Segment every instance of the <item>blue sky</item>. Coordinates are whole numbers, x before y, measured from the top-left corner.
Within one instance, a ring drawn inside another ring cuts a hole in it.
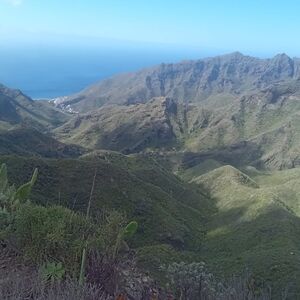
[[[194,0],[177,1],[173,0],[52,0],[0,0],[0,43],[13,46],[19,43],[39,43],[43,42],[55,45],[69,45],[76,42],[90,46],[97,42],[117,45],[119,40],[134,46],[141,45],[165,45],[171,48],[187,48],[204,49],[208,52],[220,53],[235,51],[261,56],[271,56],[280,52],[284,52],[292,56],[300,56],[300,41],[299,37],[300,21],[300,1],[292,0],[279,1],[273,0],[212,0],[206,1]]]

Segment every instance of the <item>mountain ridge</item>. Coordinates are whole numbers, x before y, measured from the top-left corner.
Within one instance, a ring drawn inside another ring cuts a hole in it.
[[[55,103],[34,102],[20,92],[3,88],[0,101],[6,109],[0,112],[0,161],[8,164],[12,179],[18,184],[25,181],[35,167],[39,167],[40,175],[31,200],[44,205],[60,204],[81,212],[85,211],[94,174],[97,168],[97,178],[92,212],[98,213],[107,208],[120,210],[138,221],[140,227],[134,245],[146,252],[145,269],[157,271],[161,263],[160,249],[167,245],[170,254],[178,253],[185,260],[205,260],[213,271],[220,275],[232,276],[250,267],[255,277],[270,280],[276,293],[299,276],[300,243],[298,238],[300,230],[299,190],[300,142],[300,96],[299,61],[282,54],[266,60],[235,54],[193,62],[163,65],[109,80],[94,89],[84,91],[86,98],[64,98],[64,106],[55,108]],[[157,259],[152,266],[153,256]]]
[[[33,127],[42,131],[50,131],[51,129],[61,125],[69,119],[69,115],[62,111],[56,108],[50,103],[46,101],[37,101],[33,100],[19,90],[9,88],[1,84],[0,85],[0,131],[2,127],[6,129],[10,128],[26,126]]]
[[[192,61],[185,61],[174,64],[162,64],[135,72],[125,74],[121,74],[99,82],[74,95],[64,97],[55,101],[55,105],[62,108],[69,107],[79,112],[86,112],[95,108],[100,107],[106,104],[123,104],[127,105],[141,102],[145,102],[155,97],[170,97],[179,102],[198,102],[203,100],[215,93],[228,92],[241,94],[245,89],[254,88],[260,88],[277,81],[288,79],[298,78],[300,74],[300,62],[296,59],[292,59],[285,54],[279,54],[271,59],[262,59],[249,56],[245,56],[238,52],[225,55]]]

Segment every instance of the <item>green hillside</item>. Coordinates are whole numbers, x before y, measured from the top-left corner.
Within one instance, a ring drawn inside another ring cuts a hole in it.
[[[105,106],[95,111],[77,115],[71,118],[70,121],[54,130],[55,137],[65,143],[73,143],[93,149],[106,149],[130,153],[136,153],[150,150],[177,151],[183,151],[201,157],[209,157],[220,162],[242,166],[247,165],[268,169],[283,169],[299,166],[300,160],[299,133],[300,89],[299,80],[289,80],[289,81],[272,84],[266,88],[249,91],[242,95],[222,94],[211,96],[199,103],[183,104],[169,98],[155,98],[143,104]]]
[[[0,86],[0,163],[7,163],[10,181],[18,185],[28,180],[34,168],[39,168],[39,175],[31,196],[32,202],[48,207],[58,204],[70,209],[67,214],[86,212],[95,171],[96,177],[91,209],[94,223],[107,212],[116,210],[127,215],[127,219],[138,221],[138,230],[129,245],[136,250],[139,266],[148,271],[157,279],[165,282],[160,266],[175,261],[205,261],[209,269],[220,278],[241,274],[248,268],[257,287],[270,285],[279,300],[281,291],[288,286],[299,295],[298,279],[300,274],[300,98],[299,61],[282,54],[270,59],[258,59],[234,53],[219,57],[158,66],[129,74],[123,74],[101,82],[77,94],[49,102],[33,101],[19,91]]]
[[[11,181],[17,184],[28,178],[32,172],[33,168],[38,167],[40,175],[32,193],[32,201],[46,205],[60,204],[70,208],[84,212],[86,209],[95,170],[97,171],[95,194],[92,204],[92,210],[95,215],[100,214],[103,209],[116,209],[127,214],[129,218],[135,219],[140,223],[138,235],[135,242],[136,246],[144,246],[156,244],[169,244],[178,250],[196,249],[202,242],[205,230],[205,222],[208,216],[213,210],[212,206],[207,195],[193,189],[187,184],[165,170],[154,164],[138,158],[111,155],[109,161],[101,159],[66,159],[62,160],[18,157],[14,156],[0,156],[0,163],[5,162],[9,168]]]
[[[64,123],[69,119],[69,115],[55,108],[52,104],[47,101],[34,101],[20,91],[16,90],[10,89],[0,84],[0,129],[7,130],[5,129],[11,128],[22,125],[22,126],[33,127],[42,131],[49,130]]]
[[[300,201],[300,169],[295,169],[272,172],[261,172],[251,167],[245,168],[244,173],[230,166],[216,167],[214,170],[199,176],[195,175],[191,181],[196,183],[211,191],[211,195],[215,202],[218,212],[209,220],[207,236],[202,249],[201,254],[204,259],[214,265],[215,270],[228,276],[233,273],[245,271],[246,267],[262,280],[272,283],[277,292],[292,282],[291,290],[296,289],[295,278],[299,277],[300,271],[299,263],[300,255],[300,245],[299,241],[300,225],[299,205]],[[187,174],[191,174],[187,168]]]
[[[160,148],[176,144],[176,137],[170,122],[169,113],[173,103],[169,99],[163,98],[156,98],[146,104],[142,104],[129,106],[112,106],[104,107],[94,112],[81,115],[77,115],[68,122],[54,131],[56,137],[65,142],[74,143],[94,149],[106,149],[120,151],[126,153],[140,152],[148,148]]]
[[[12,154],[26,156],[36,156],[52,158],[57,158],[78,157],[87,151],[87,150],[82,147],[73,145],[67,145],[60,142],[56,140],[51,136],[40,132],[33,128],[25,128],[23,127],[0,132],[0,155],[7,155]]]

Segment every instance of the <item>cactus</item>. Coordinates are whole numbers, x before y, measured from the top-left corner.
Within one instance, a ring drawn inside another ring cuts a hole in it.
[[[37,179],[38,173],[38,169],[35,169],[31,179],[28,183],[24,184],[18,188],[15,195],[15,199],[19,199],[17,200],[22,201],[28,200],[29,197],[33,186],[35,183]]]
[[[31,179],[29,182],[24,184],[17,189],[13,185],[9,187],[7,173],[7,168],[5,164],[2,164],[0,170],[0,208],[8,210],[6,211],[11,212],[18,208],[19,204],[24,202],[29,199],[32,188],[35,183],[37,179],[38,174],[38,170],[35,169]]]
[[[136,233],[138,226],[137,222],[135,221],[130,222],[124,229],[123,232],[123,238],[126,239],[131,237]]]
[[[135,221],[131,221],[126,227],[121,230],[117,237],[117,239],[114,247],[113,256],[113,260],[115,260],[120,249],[121,244],[126,242],[125,241],[125,240],[133,236],[136,232],[138,227],[138,223]]]
[[[33,186],[36,181],[38,173],[38,171],[36,168],[30,181],[16,189],[14,185],[10,186],[8,183],[7,169],[6,164],[2,164],[0,170],[0,239],[4,239],[6,231],[9,227],[13,220],[14,216],[13,212],[14,212],[19,208],[20,204],[25,202],[29,198],[31,190]]]

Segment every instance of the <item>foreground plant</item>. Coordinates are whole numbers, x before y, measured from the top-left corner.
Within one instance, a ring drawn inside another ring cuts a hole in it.
[[[38,174],[38,170],[35,169],[30,181],[24,184],[17,188],[13,185],[9,185],[8,181],[7,168],[6,164],[2,164],[0,170],[0,240],[5,238],[6,235],[13,222],[14,216],[15,218],[15,213],[20,207],[23,204],[27,201],[29,201],[30,194],[33,186],[37,179]]]
[[[181,300],[192,299],[202,299],[205,295],[209,295],[215,293],[216,282],[214,276],[208,271],[204,262],[196,262],[189,264],[183,262],[178,263],[174,263],[165,268],[164,269],[170,282],[170,283],[175,295],[177,295]]]
[[[8,183],[7,169],[6,164],[2,164],[0,170],[0,205],[2,209],[7,211],[10,213],[18,208],[24,202],[29,200],[30,195],[32,188],[35,183],[37,179],[38,173],[38,169],[35,169],[30,181],[24,184],[17,188],[13,185],[10,186]]]
[[[62,281],[63,278],[65,274],[65,270],[61,262],[57,263],[53,262],[48,262],[41,267],[40,270],[42,278],[46,281],[50,281],[52,284],[56,281]]]
[[[124,243],[128,249],[128,247],[125,240],[131,237],[136,233],[138,225],[136,221],[132,221],[123,228],[119,228],[116,235],[115,242],[113,239],[113,247],[108,250],[113,255],[105,255],[109,262],[112,266],[116,264],[116,259],[120,249]],[[81,262],[79,278],[79,284],[81,285],[85,282],[86,264],[87,256],[89,249],[89,244],[90,236],[84,233],[83,238],[85,242],[82,252],[81,258]],[[88,221],[90,217],[90,213],[95,185],[97,173],[97,169],[96,168],[94,175],[90,193],[86,214],[86,220]],[[106,253],[108,253],[107,249],[110,247],[104,247]]]

